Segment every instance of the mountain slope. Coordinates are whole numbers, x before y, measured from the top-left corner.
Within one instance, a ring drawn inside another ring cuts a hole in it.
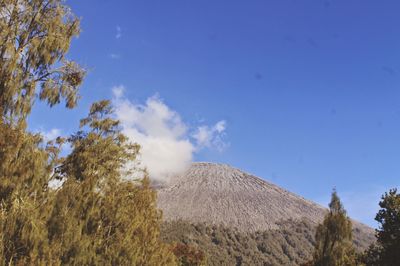
[[[164,218],[169,221],[180,219],[195,222],[201,222],[232,227],[244,232],[250,232],[273,229],[279,229],[278,223],[288,220],[298,221],[306,219],[315,224],[321,222],[327,210],[321,206],[259,178],[226,165],[209,163],[194,163],[183,175],[173,178],[168,185],[159,189],[158,194],[158,205],[163,211]],[[371,229],[355,221],[354,226],[360,232],[371,233]]]
[[[307,261],[312,255],[316,225],[322,221],[328,209],[252,175],[226,165],[207,163],[194,163],[183,175],[175,177],[167,184],[158,187],[158,205],[163,211],[165,221],[161,235],[165,242],[180,242],[194,246],[206,252],[209,265],[299,265]],[[354,244],[358,250],[363,250],[375,241],[373,229],[353,220]]]
[[[178,221],[164,223],[161,229],[161,236],[165,242],[180,242],[194,247],[205,252],[208,258],[207,265],[213,266],[228,265],[300,265],[310,259],[313,249],[313,241],[314,229],[309,223],[288,221],[281,224],[281,229],[250,233],[246,232],[240,232],[232,228],[221,226],[212,226],[204,224],[192,224],[188,222]]]

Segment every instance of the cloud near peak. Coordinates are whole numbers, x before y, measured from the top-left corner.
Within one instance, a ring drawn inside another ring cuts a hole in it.
[[[225,136],[226,125],[226,121],[223,120],[218,122],[213,126],[205,126],[207,125],[199,126],[197,129],[192,135],[192,136],[196,141],[197,147],[198,149],[205,148],[214,148],[218,150],[218,151],[222,151],[226,149],[229,145],[223,140],[224,134]]]
[[[123,131],[131,140],[141,145],[141,152],[140,159],[143,166],[146,167],[151,178],[160,181],[166,181],[173,175],[179,174],[188,168],[193,159],[194,153],[198,152],[204,148],[215,149],[222,152],[228,145],[224,142],[224,138],[226,127],[226,121],[220,121],[212,126],[202,125],[195,128],[189,128],[182,120],[180,115],[164,103],[160,97],[156,95],[148,98],[144,104],[135,104],[124,96],[125,87],[121,86],[117,86],[112,89],[114,97],[114,104],[117,118],[121,121]]]

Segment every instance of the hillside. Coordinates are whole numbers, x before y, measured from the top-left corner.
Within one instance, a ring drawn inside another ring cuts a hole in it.
[[[313,243],[314,230],[317,224],[322,221],[327,209],[315,203],[268,182],[262,179],[226,165],[207,163],[194,163],[184,174],[173,178],[168,184],[158,187],[158,205],[163,211],[165,222],[162,236],[167,242],[175,241],[193,244],[204,250],[210,256],[210,265],[221,265],[220,261],[229,261],[238,265],[297,265],[310,257]],[[354,241],[358,249],[362,250],[374,241],[373,229],[353,220]]]
[[[162,227],[161,234],[164,241],[169,242],[181,242],[204,251],[207,255],[208,259],[208,265],[214,266],[221,265],[298,265],[306,261],[310,258],[313,247],[313,241],[314,229],[308,222],[298,222],[288,221],[281,224],[281,229],[263,231],[250,233],[246,232],[241,232],[232,228],[221,226],[212,226],[204,224],[192,224],[188,222],[180,221],[166,222]]]
[[[323,218],[327,209],[315,203],[266,181],[262,179],[226,165],[207,163],[194,163],[183,175],[173,178],[169,184],[158,189],[158,205],[163,211],[164,218],[169,221],[180,219],[195,222],[204,222],[208,224],[224,225],[236,228],[241,231],[250,232],[273,229],[279,229],[278,223],[288,220],[301,220],[306,219],[317,225]],[[353,226],[362,232],[370,233],[372,229],[356,221]]]

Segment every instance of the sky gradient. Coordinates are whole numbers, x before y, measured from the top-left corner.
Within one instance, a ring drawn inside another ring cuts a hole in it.
[[[61,107],[50,109],[40,103],[31,116],[31,129],[46,131],[57,128],[63,135],[77,130],[79,119],[86,114],[91,102],[104,98],[116,98],[114,88],[124,88],[124,102],[145,112],[146,100],[153,99],[180,117],[179,125],[187,126],[186,131],[177,138],[188,139],[192,144],[193,160],[226,163],[261,177],[309,199],[327,205],[332,188],[336,188],[351,216],[372,226],[380,195],[389,189],[400,185],[400,21],[398,0],[339,0],[335,1],[295,0],[250,0],[246,1],[176,0],[163,1],[93,0],[67,0],[75,14],[82,18],[82,34],[73,42],[69,56],[87,68],[89,72],[81,92],[82,98],[77,109],[67,112]],[[202,126],[212,135],[209,142],[200,143],[196,135]],[[218,122],[225,122],[223,130],[217,131]]]

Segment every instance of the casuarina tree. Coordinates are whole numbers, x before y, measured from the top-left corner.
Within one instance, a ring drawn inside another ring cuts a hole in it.
[[[86,72],[77,64],[66,57],[72,39],[80,33],[79,20],[62,0],[0,0],[0,265],[175,265],[175,258],[169,248],[159,240],[159,224],[162,216],[156,207],[156,196],[149,184],[149,179],[130,170],[136,159],[140,146],[130,143],[121,132],[118,121],[112,119],[112,109],[108,101],[101,101],[93,105],[87,118],[81,120],[81,130],[67,139],[59,138],[46,144],[41,135],[29,132],[26,121],[36,101],[46,101],[50,107],[63,102],[67,108],[75,107],[79,98],[78,90]],[[60,148],[67,141],[72,147],[71,153],[64,158],[60,157]],[[49,181],[59,180],[60,185],[57,189],[49,186]]]
[[[365,264],[373,266],[394,266],[399,265],[400,259],[400,195],[397,191],[397,189],[392,189],[383,195],[379,205],[381,209],[378,212],[375,219],[380,225],[379,229],[376,230],[377,242],[374,246],[373,244],[366,253],[365,260]]]
[[[329,211],[326,215],[323,221],[317,228],[315,238],[315,249],[312,262],[309,264],[317,266],[332,266],[351,265],[355,265],[355,254],[352,242],[352,225],[350,220],[346,214],[346,212],[335,190],[332,193],[331,201],[329,205]]]

